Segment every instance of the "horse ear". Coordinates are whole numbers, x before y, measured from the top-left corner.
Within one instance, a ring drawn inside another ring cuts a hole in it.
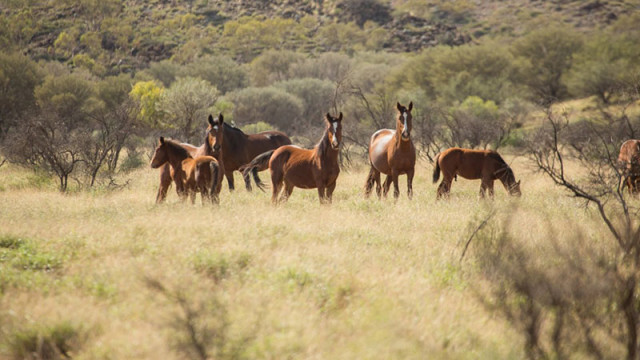
[[[329,124],[331,121],[331,117],[329,113],[327,113],[326,112],[325,119]]]
[[[408,106],[408,111],[411,111],[413,107],[413,105],[412,101],[411,101]]]
[[[222,113],[219,113],[218,120],[219,124],[221,124],[225,121],[224,120]]]
[[[211,114],[210,114],[208,118],[208,120],[209,124],[213,125],[213,118]]]
[[[159,141],[159,142],[161,145],[164,144],[165,140],[164,137],[160,136]]]
[[[402,106],[398,101],[396,105],[398,111],[402,111]]]
[[[341,111],[339,114],[338,120],[341,121],[342,121],[343,117],[343,113]]]
[[[518,187],[520,185],[521,181],[522,180],[518,180],[517,183]]]

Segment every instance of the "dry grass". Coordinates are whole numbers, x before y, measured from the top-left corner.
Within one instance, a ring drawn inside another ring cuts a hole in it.
[[[407,201],[404,182],[399,202],[362,199],[366,168],[341,172],[332,206],[319,206],[316,192],[296,189],[288,204],[272,208],[269,194],[239,190],[231,195],[224,187],[219,208],[179,204],[173,190],[166,205],[154,205],[158,173],[148,168],[136,171],[128,188],[114,192],[59,194],[55,188],[30,179],[31,174],[6,165],[0,171],[0,239],[12,244],[18,239],[25,245],[0,248],[0,339],[41,324],[78,323],[84,342],[70,353],[78,359],[119,359],[182,358],[183,354],[174,340],[183,335],[179,327],[171,326],[183,315],[177,303],[146,285],[151,278],[184,297],[208,323],[199,325],[215,329],[219,311],[207,311],[206,304],[213,298],[228,320],[225,342],[240,349],[238,357],[279,359],[288,358],[325,359],[522,358],[522,341],[503,321],[490,313],[476,297],[474,287],[481,280],[470,257],[458,262],[465,241],[487,213],[495,209],[501,216],[512,216],[515,234],[535,241],[544,241],[550,224],[559,235],[573,233],[575,223],[581,224],[589,237],[598,238],[605,234],[592,214],[533,170],[524,158],[516,158],[513,165],[517,178],[522,178],[523,198],[512,200],[497,182],[495,201],[478,200],[479,181],[455,181],[450,200],[435,202],[436,185],[431,184],[431,165],[419,164],[414,185],[414,201]],[[52,268],[23,266],[32,259],[57,264]],[[12,347],[4,341],[0,356],[11,356]]]

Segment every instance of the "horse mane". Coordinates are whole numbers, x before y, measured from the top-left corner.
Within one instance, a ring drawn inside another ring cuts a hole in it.
[[[497,152],[493,151],[490,150],[488,153],[488,157],[489,157],[508,167],[510,166],[506,163],[506,162]]]
[[[243,135],[246,135],[242,130],[234,126],[230,125],[226,122],[223,122],[223,126],[228,129],[239,133]]]
[[[163,142],[180,156],[189,157],[191,157],[188,151],[183,147],[176,141],[172,139],[165,139]]]
[[[330,125],[326,127],[324,132],[320,140],[316,145],[315,148],[317,149],[317,153],[320,154],[324,154],[328,148],[329,147],[328,134]]]

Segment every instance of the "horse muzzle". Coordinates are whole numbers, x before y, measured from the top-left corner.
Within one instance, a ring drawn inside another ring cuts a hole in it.
[[[401,137],[403,141],[407,141],[410,140],[410,134],[405,132],[402,132]]]
[[[332,149],[336,150],[340,148],[340,143],[336,141],[332,141],[331,144]]]
[[[213,146],[213,150],[215,151],[219,151],[221,147],[219,144],[217,144]]]

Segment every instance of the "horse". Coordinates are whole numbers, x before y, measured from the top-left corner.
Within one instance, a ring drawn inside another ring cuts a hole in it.
[[[375,132],[371,137],[368,150],[371,168],[365,186],[365,197],[369,197],[375,183],[376,191],[379,199],[381,194],[380,175],[382,173],[387,175],[384,184],[384,196],[386,197],[388,191],[391,183],[394,183],[394,196],[396,200],[399,196],[399,190],[398,179],[399,175],[407,174],[408,199],[412,199],[413,192],[412,187],[416,157],[416,152],[410,136],[412,128],[412,117],[411,112],[414,104],[410,102],[407,108],[398,102],[396,106],[398,113],[396,120],[396,129],[382,129]]]
[[[275,206],[280,202],[286,202],[290,196],[294,188],[312,189],[317,187],[320,203],[332,203],[332,196],[340,170],[338,160],[339,150],[342,140],[342,123],[343,115],[340,111],[338,118],[332,117],[328,112],[325,117],[326,128],[320,140],[313,149],[305,149],[292,145],[285,145],[273,150],[261,154],[245,168],[245,173],[251,172],[257,167],[270,169],[272,185],[272,202]],[[256,183],[262,190],[264,185],[256,178]],[[278,196],[284,186],[284,191],[278,200]]]
[[[244,165],[249,163],[257,156],[267,151],[272,150],[284,145],[291,145],[291,140],[287,135],[278,131],[267,131],[254,134],[246,134],[239,129],[231,126],[225,122],[222,126],[224,134],[224,140],[221,150],[224,155],[222,162],[230,191],[234,191],[234,179],[233,172],[240,169]],[[245,177],[245,185],[248,192],[252,190],[250,181]]]
[[[173,171],[173,176],[179,196],[183,199],[187,196],[191,197],[191,202],[195,204],[195,195],[198,190],[201,194],[203,205],[207,199],[214,203],[218,203],[218,195],[215,191],[219,186],[221,175],[221,170],[217,160],[211,156],[202,156],[192,157],[182,144],[169,139],[165,140],[164,137],[160,137],[159,142],[154,152],[151,162],[151,168],[158,168],[166,163],[170,164]]]
[[[635,140],[631,139],[626,141],[622,144],[618,158],[618,162],[621,169],[620,189],[626,184],[629,193],[635,193],[640,192],[640,140]]]
[[[206,138],[203,145],[203,152],[213,157],[217,160],[221,171],[220,171],[216,180],[216,188],[211,190],[216,193],[216,199],[221,190],[223,177],[225,171],[224,164],[224,154],[223,150],[224,140],[224,134],[223,127],[225,123],[221,112],[215,120],[210,114],[207,122],[209,123],[206,133]]]
[[[164,202],[166,198],[168,190],[169,189],[174,178],[174,171],[169,162],[167,162],[160,166],[160,182],[156,198],[156,203],[160,204]],[[196,157],[198,153],[201,153],[200,148],[187,143],[179,143],[178,145],[185,149],[191,157]],[[177,184],[176,187],[179,197],[181,194],[181,188]]]
[[[511,196],[521,196],[520,185],[520,181],[516,182],[514,174],[511,168],[498,153],[492,150],[479,150],[465,149],[454,147],[446,150],[436,155],[435,160],[435,168],[433,172],[433,183],[437,183],[441,170],[443,174],[443,179],[438,187],[437,194],[437,198],[448,195],[450,191],[452,180],[459,175],[464,178],[469,179],[481,179],[480,197],[484,197],[487,189],[490,196],[494,196],[493,186],[494,180],[499,179],[505,188]]]

